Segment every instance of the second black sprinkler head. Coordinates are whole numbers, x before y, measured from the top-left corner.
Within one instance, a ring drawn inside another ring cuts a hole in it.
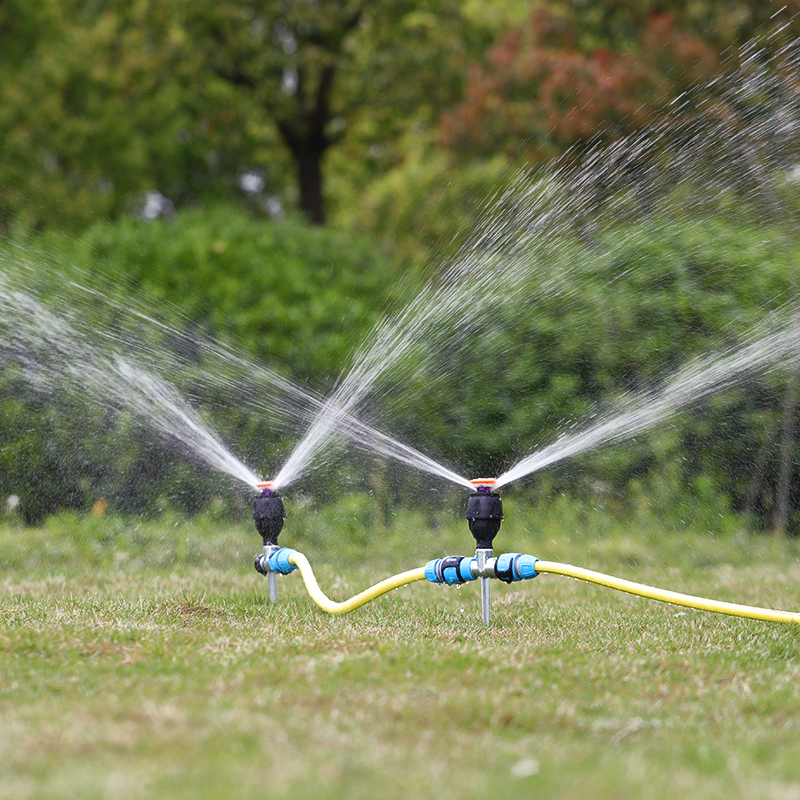
[[[263,493],[258,496],[254,502],[253,516],[258,533],[262,536],[264,546],[270,545],[277,546],[278,536],[282,529],[286,515],[284,504],[281,495],[267,487],[263,487]]]
[[[502,498],[496,492],[491,491],[496,479],[478,479],[471,481],[476,487],[476,491],[469,495],[466,515],[471,533],[475,539],[477,549],[492,549],[494,539],[500,528],[503,518]]]

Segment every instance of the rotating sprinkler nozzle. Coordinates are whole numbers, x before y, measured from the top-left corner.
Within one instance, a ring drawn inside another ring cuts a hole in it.
[[[273,482],[267,481],[257,484],[256,488],[262,492],[254,501],[253,517],[257,531],[262,536],[264,551],[255,557],[254,565],[257,572],[268,577],[269,587],[269,596],[272,603],[277,602],[277,573],[269,567],[270,557],[279,549],[278,537],[283,527],[286,514],[282,496],[272,489]]]
[[[476,541],[476,548],[492,550],[493,546],[493,541],[500,528],[503,518],[502,499],[498,493],[492,490],[496,482],[495,478],[478,478],[470,481],[477,489],[469,496],[466,517],[468,521],[470,530]]]
[[[255,500],[254,505],[253,516],[258,533],[262,536],[264,546],[270,545],[278,547],[278,536],[282,529],[286,515],[282,496],[272,489],[272,482],[257,483],[257,488],[263,491]]]
[[[496,483],[496,478],[478,478],[470,481],[477,489],[468,498],[466,518],[471,532],[476,541],[476,557],[478,574],[482,575],[481,579],[481,603],[483,624],[488,624],[490,617],[490,587],[488,577],[483,577],[487,561],[493,556],[493,541],[500,528],[503,518],[502,498],[492,490]]]

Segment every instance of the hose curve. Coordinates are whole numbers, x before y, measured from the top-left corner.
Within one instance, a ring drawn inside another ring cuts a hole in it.
[[[298,568],[310,597],[321,609],[331,614],[339,615],[348,613],[392,590],[413,582],[426,579],[424,567],[414,569],[395,575],[380,582],[347,600],[342,602],[332,601],[320,589],[308,559],[301,552],[293,551],[288,557],[288,561]]]

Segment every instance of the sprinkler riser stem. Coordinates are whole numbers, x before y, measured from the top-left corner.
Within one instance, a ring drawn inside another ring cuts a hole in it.
[[[481,603],[481,613],[483,624],[488,625],[490,621],[490,584],[489,577],[480,577]],[[478,548],[476,551],[476,570],[479,575],[484,575],[487,570],[487,563],[494,560],[492,557],[493,549],[485,548]]]
[[[278,574],[269,568],[269,558],[280,548],[276,545],[268,544],[264,546],[264,551],[262,557],[263,563],[267,565],[268,591],[270,603],[278,603],[277,579]]]
[[[492,480],[480,485],[479,478],[472,482],[477,485],[476,491],[469,495],[466,516],[470,530],[476,542],[476,557],[472,568],[474,576],[480,580],[481,614],[484,625],[488,625],[490,620],[490,586],[489,579],[494,576],[493,541],[500,528],[503,518],[502,499],[498,493],[491,491]]]
[[[481,567],[480,560],[477,555],[478,551],[476,549],[476,558],[471,561],[470,568],[472,573],[475,578],[496,578],[495,567],[497,560],[496,558],[490,556],[483,559],[483,564]],[[493,553],[490,549],[488,552]]]

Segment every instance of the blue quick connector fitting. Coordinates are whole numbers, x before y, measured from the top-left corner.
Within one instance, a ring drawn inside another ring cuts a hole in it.
[[[495,572],[499,580],[509,583],[537,577],[538,574],[535,568],[535,564],[539,559],[533,556],[516,553],[507,553],[499,556],[496,561],[495,566]]]
[[[444,558],[429,561],[424,567],[426,579],[431,582],[452,585],[463,584],[477,579],[476,558],[457,556],[449,556]],[[533,556],[517,553],[507,553],[499,556],[494,563],[494,576],[503,582],[510,583],[537,577],[535,566],[539,559]]]
[[[436,567],[440,559],[436,559],[430,561],[425,564],[424,570],[426,579],[430,582],[434,583],[438,583],[440,582],[437,576],[437,572]]]
[[[270,571],[286,575],[297,569],[296,565],[289,562],[289,557],[296,552],[294,549],[282,547],[278,549],[270,555],[268,562],[269,569]]]
[[[425,566],[425,576],[428,581],[435,583],[444,583],[450,585],[462,584],[476,579],[472,571],[472,558],[460,556],[449,556],[444,558],[429,561]]]

